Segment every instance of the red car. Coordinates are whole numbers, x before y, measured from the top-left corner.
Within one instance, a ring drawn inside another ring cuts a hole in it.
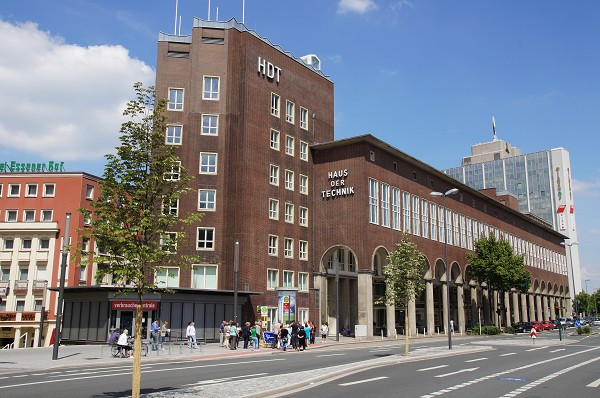
[[[530,323],[533,325],[531,326],[533,327],[531,328],[536,330],[536,332],[540,332],[540,331],[544,330],[544,327],[542,323],[538,321],[534,321]]]
[[[542,324],[543,330],[547,330],[549,331],[554,330],[555,326],[555,325],[553,322],[549,321],[543,321]]]

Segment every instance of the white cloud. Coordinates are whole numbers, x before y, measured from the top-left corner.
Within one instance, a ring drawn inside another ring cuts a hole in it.
[[[577,180],[573,179],[573,191],[579,196],[596,197],[600,196],[600,180],[587,181]]]
[[[147,85],[154,81],[154,72],[151,67],[136,59],[131,58],[124,47],[103,45],[86,47],[67,44],[60,38],[39,30],[38,26],[32,22],[13,24],[0,20],[0,54],[0,134],[0,140],[5,149],[33,155],[39,159],[49,156],[66,160],[99,159],[113,150],[118,143],[118,132],[123,119],[122,112],[126,104],[133,96],[132,83],[140,81]]]
[[[377,8],[376,3],[372,0],[340,0],[338,4],[338,13],[342,14],[345,13],[352,12],[361,13],[361,14]]]

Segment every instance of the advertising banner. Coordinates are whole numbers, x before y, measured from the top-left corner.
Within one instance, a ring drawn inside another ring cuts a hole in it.
[[[296,320],[296,290],[278,290],[278,318],[285,323]]]
[[[132,310],[132,311],[136,309],[137,301],[112,301],[111,304],[111,309],[114,310]],[[153,301],[151,302],[143,302],[142,307],[143,305],[143,310],[147,310],[152,311],[158,310],[158,302]]]

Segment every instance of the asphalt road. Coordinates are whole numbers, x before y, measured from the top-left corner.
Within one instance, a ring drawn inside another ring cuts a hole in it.
[[[399,387],[406,397],[419,397],[458,384],[519,367],[524,369],[488,379],[460,389],[447,396],[487,396],[491,391],[505,393],[559,370],[600,356],[600,342],[598,337],[586,338],[579,343],[563,346],[555,346],[545,349],[541,343],[531,352],[527,336],[500,338],[496,341],[513,341],[520,345],[509,347],[499,344],[494,351],[400,364],[354,374],[294,395],[299,396],[309,394],[316,397],[337,396],[351,397],[358,396],[398,396]],[[261,377],[280,375],[291,383],[295,373],[308,369],[319,369],[404,353],[403,345],[400,341],[328,347],[300,352],[275,352],[264,348],[265,354],[205,361],[201,356],[187,360],[170,360],[145,364],[142,368],[142,393],[175,396],[181,388],[223,383],[225,389],[228,381],[247,381],[252,384]],[[70,397],[121,397],[130,395],[131,375],[131,360],[124,359],[116,365],[68,368],[0,375],[0,397]],[[595,361],[544,383],[543,387],[576,375],[579,383],[589,384],[600,377],[599,372],[584,372],[597,367],[600,362]],[[441,347],[448,346],[444,338],[432,340],[420,340],[412,342],[411,349],[423,349],[434,346]],[[472,341],[482,341],[478,338],[455,339],[455,344],[468,344]],[[234,392],[223,389],[223,395],[244,396],[243,392]],[[362,383],[339,386],[345,383],[351,383],[371,378],[381,379]],[[525,381],[499,380],[502,378],[519,378]],[[598,390],[582,387],[582,391],[589,393]],[[434,377],[456,371],[462,372],[454,375]]]
[[[581,340],[574,344],[562,346],[546,346],[540,343],[509,346],[505,345],[495,346],[496,350],[481,353],[441,358],[435,360],[415,362],[377,368],[351,374],[287,396],[292,397],[304,397],[308,394],[315,397],[419,397],[423,398],[444,397],[478,398],[483,397],[490,398],[494,397],[509,398],[518,396],[525,397],[600,397],[600,337],[596,335]]]

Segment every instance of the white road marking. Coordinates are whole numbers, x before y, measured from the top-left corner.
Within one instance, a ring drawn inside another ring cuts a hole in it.
[[[324,354],[315,356],[318,358],[319,357],[323,357],[338,356],[342,356],[346,354],[344,353],[337,353],[335,354]]]
[[[463,361],[467,363],[480,361],[489,359],[486,357],[482,357],[484,358],[479,358]]]
[[[551,353],[553,353],[561,351],[565,351],[565,349],[563,348],[559,349],[555,349],[557,350],[548,351]]]
[[[514,355],[518,354],[516,353],[512,352],[514,353],[509,353],[498,355],[501,357]]]
[[[389,377],[381,376],[383,377],[378,377],[374,378],[361,380],[357,381],[339,384],[341,386],[347,386],[364,383],[379,380],[386,379]]]
[[[260,373],[256,374],[244,375],[228,377],[224,378],[208,380],[204,380],[199,382],[188,384],[182,385],[185,386],[197,386],[211,384],[215,384],[242,378],[247,378],[258,377],[268,375],[268,373]]]
[[[80,377],[65,378],[48,380],[26,383],[0,386],[0,389],[4,389],[9,388],[52,383],[68,381],[88,379],[108,377],[119,376],[124,376],[129,374],[132,372],[120,372],[118,373],[106,374],[90,376]],[[142,370],[141,373],[166,372],[176,370],[194,369],[201,368],[213,367],[230,366],[243,364],[267,362],[278,361],[284,361],[287,359],[270,359],[227,363],[203,365],[174,368],[163,368],[148,370]]]
[[[542,346],[544,347],[535,348],[526,350],[527,352],[531,352],[532,351],[544,349],[549,348],[549,346]]]
[[[587,387],[595,387],[593,388],[600,386],[600,379],[597,380],[587,385]]]
[[[442,368],[449,366],[450,365],[441,365],[432,367],[420,369],[416,370],[419,372],[431,370]]]
[[[596,361],[600,360],[600,357],[588,360],[572,366],[561,370],[544,377],[540,379],[530,383],[501,397],[499,398],[511,398],[516,396],[547,381],[548,381],[568,372]]]
[[[460,384],[456,385],[457,389],[476,384],[480,382],[495,378],[503,375],[515,372],[521,370],[541,365],[545,363],[556,361],[556,358],[546,359],[548,360],[537,361],[530,364],[515,368],[510,369],[500,372],[485,376]],[[589,349],[561,356],[561,358],[565,358],[589,352],[600,349],[600,347],[595,347]],[[437,395],[444,394],[439,392],[432,393],[421,396],[421,398],[431,398]]]
[[[439,375],[433,376],[437,378],[445,377],[461,373],[466,372],[471,372],[476,370],[480,368],[478,367],[474,368],[470,368],[464,369],[457,371],[449,373]]]

